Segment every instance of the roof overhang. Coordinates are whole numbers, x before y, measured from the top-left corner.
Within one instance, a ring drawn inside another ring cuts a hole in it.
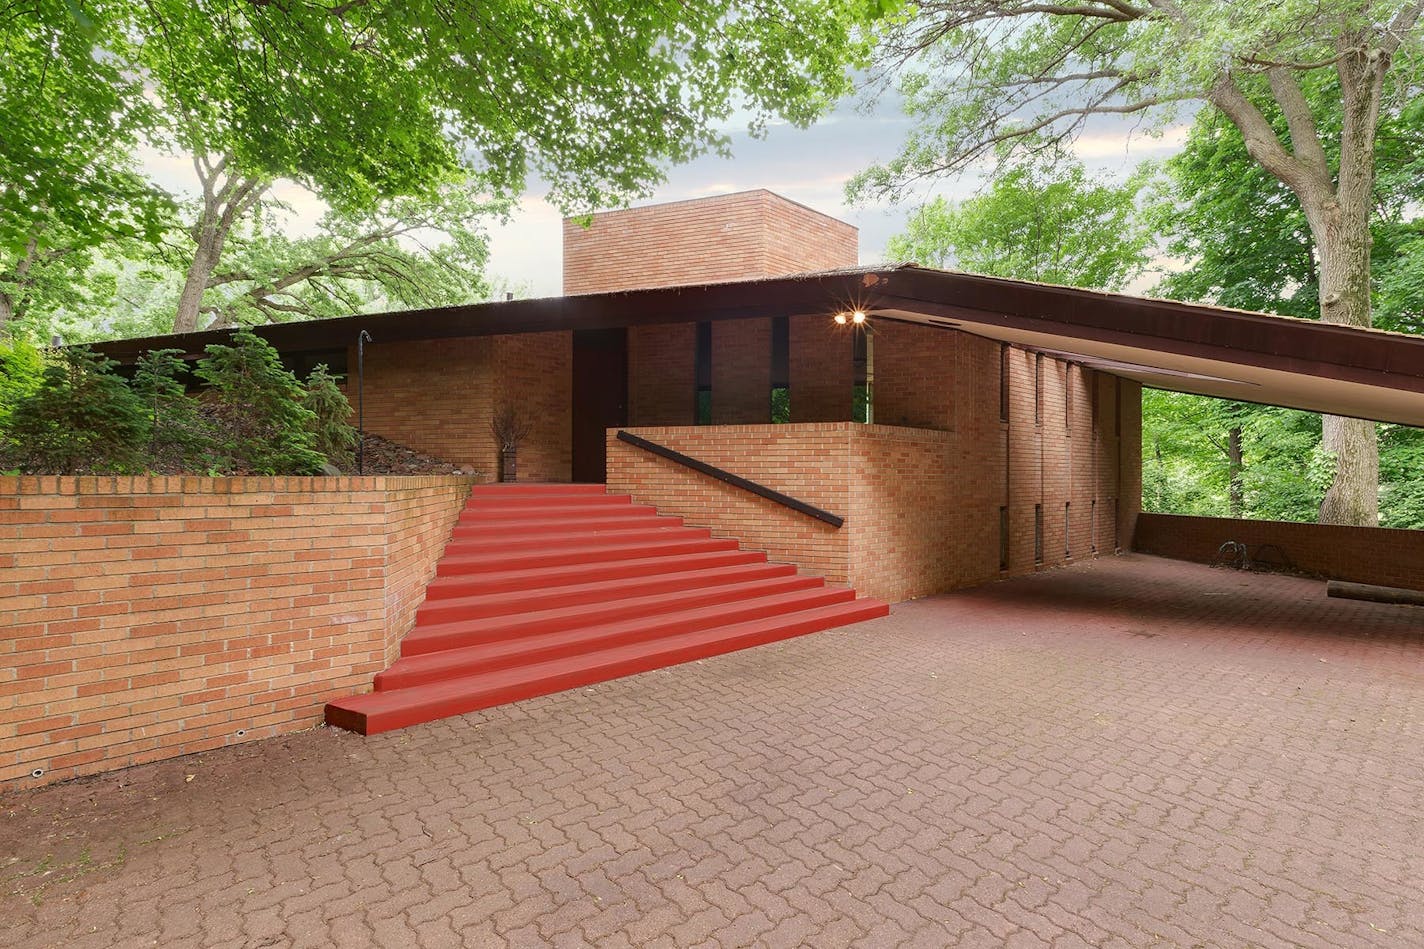
[[[378,345],[388,342],[793,315],[825,315],[859,307],[876,319],[893,319],[952,329],[1044,351],[1158,388],[1424,427],[1424,337],[1339,326],[1284,317],[900,265],[824,272],[769,279],[480,304],[263,326],[257,331],[284,352],[347,347],[364,328]],[[227,337],[226,330],[110,342],[97,347],[125,362],[150,349],[172,347],[194,353]]]

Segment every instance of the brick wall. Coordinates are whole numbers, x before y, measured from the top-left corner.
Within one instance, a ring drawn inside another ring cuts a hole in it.
[[[1212,563],[1221,544],[1232,540],[1252,547],[1274,543],[1299,570],[1322,577],[1364,583],[1424,590],[1424,531],[1326,525],[1140,513],[1132,548],[1144,553],[1203,563]]]
[[[572,455],[572,373],[573,345],[571,332],[494,336],[495,383],[493,390],[495,402],[505,399],[512,401],[532,424],[530,434],[520,447],[518,455],[519,479],[530,481],[568,482],[571,477]],[[493,454],[493,442],[486,423],[484,437]],[[498,469],[491,467],[491,481]]]
[[[574,218],[563,221],[563,293],[576,294],[780,276],[791,273],[854,266],[858,261],[858,233],[856,228],[764,190],[760,190],[595,214],[587,228]]]
[[[366,430],[447,462],[471,467],[487,481],[495,477],[496,452],[488,429],[495,384],[492,337],[369,343],[365,349],[364,414]],[[356,354],[353,346],[348,358],[351,378],[355,380]],[[356,408],[353,380],[351,402]]]
[[[534,428],[521,448],[519,460],[520,477],[525,480],[568,481],[571,467],[572,333],[552,332],[484,337],[367,344],[365,351],[365,422],[367,431],[454,464],[470,467],[481,480],[494,481],[498,474],[498,454],[489,427],[495,405],[511,398],[530,417]],[[348,364],[355,368],[357,358],[353,347]]]
[[[771,419],[770,389],[771,385],[771,321],[767,319],[732,320],[712,323],[711,366],[711,420],[714,425],[736,425],[769,423]]]
[[[609,434],[607,468],[609,490],[631,494],[640,502],[656,505],[662,513],[684,516],[692,525],[712,527],[717,536],[735,537],[750,549],[767,551],[772,558],[787,561],[835,582],[845,582],[849,574],[849,533],[621,442]],[[848,423],[829,424],[638,428],[629,430],[650,440],[788,494],[837,515],[849,514]]]
[[[846,421],[852,417],[853,357],[853,339],[850,330],[822,316],[794,316],[789,318],[789,379],[791,418],[792,422]]]
[[[181,755],[314,726],[328,697],[369,689],[372,675],[386,666],[407,631],[472,480],[452,477],[362,478],[50,478],[0,478],[0,599],[4,604],[0,670],[0,785],[42,769],[47,781]]]
[[[953,429],[955,421],[953,399],[955,388],[946,368],[955,366],[957,343],[967,335],[938,328],[891,320],[875,321],[871,340],[874,375],[874,421],[884,424],[932,429]]]
[[[1119,445],[1134,445],[1137,388],[1111,377],[1044,356],[1041,391],[1035,394],[1037,354],[1010,348],[1003,362],[1010,371],[1009,419],[1000,419],[1000,346],[978,337],[958,333],[932,380],[944,430],[844,422],[743,426],[637,428],[637,434],[847,518],[839,530],[610,438],[608,452],[608,486],[715,532],[837,582],[848,582],[861,593],[896,601],[1116,552],[1121,512],[1136,512],[1134,497],[1121,498],[1124,470],[1133,460],[1119,457]],[[1000,507],[1009,511],[1008,570],[1000,570]],[[1042,519],[1042,559],[1035,559],[1036,508]],[[1093,388],[1101,400],[1094,411]],[[1120,409],[1123,435],[1117,435]]]
[[[630,327],[628,333],[629,397],[629,422],[635,425],[684,425],[695,423],[695,375],[696,323]]]

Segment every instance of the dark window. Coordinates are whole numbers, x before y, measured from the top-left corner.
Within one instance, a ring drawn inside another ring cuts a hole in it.
[[[1095,555],[1097,551],[1097,545],[1096,541],[1097,535],[1097,518],[1096,514],[1097,500],[1093,499],[1091,502],[1090,517],[1090,551]]]
[[[774,317],[771,323],[771,422],[779,424],[791,422],[789,383],[789,317]]]
[[[856,326],[853,337],[853,421],[868,424],[873,421],[873,354],[870,337],[863,327]]]
[[[712,392],[711,388],[712,330],[712,322],[698,322],[696,326],[695,351],[695,423],[701,425],[711,424],[711,412]]]
[[[1035,425],[1043,423],[1043,354],[1036,354],[1034,373]]]
[[[1009,421],[1010,399],[1010,375],[1009,346],[1001,343],[1000,360],[1000,421]]]
[[[1065,558],[1071,558],[1071,502],[1066,502],[1064,506],[1065,553]]]
[[[1035,564],[1042,564],[1044,559],[1043,536],[1043,512],[1041,503],[1035,505],[1034,538],[1034,560]]]
[[[318,363],[326,365],[330,373],[336,376],[341,382],[348,373],[347,349],[316,350],[282,353],[280,358],[283,365],[303,382]]]
[[[1009,514],[1007,506],[1001,506],[999,510],[999,556],[1000,562],[999,569],[1006,572],[1009,568],[1010,543],[1009,538]]]

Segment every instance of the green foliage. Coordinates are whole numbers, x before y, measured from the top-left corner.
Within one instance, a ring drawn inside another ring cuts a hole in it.
[[[116,237],[157,235],[168,210],[167,197],[135,173],[132,150],[157,119],[144,91],[143,76],[129,67],[135,52],[124,26],[136,5],[124,0],[90,0],[82,4],[60,0],[38,0],[7,9],[0,24],[0,122],[4,145],[0,150],[0,274],[35,242],[40,253],[56,247],[83,249]]]
[[[353,461],[353,451],[358,439],[357,433],[349,421],[352,414],[350,403],[325,364],[319,364],[313,368],[306,381],[303,405],[312,415],[312,430],[315,450],[323,454],[329,463],[343,470],[351,469]]]
[[[349,424],[350,406],[326,366],[316,366],[304,387],[282,366],[274,348],[248,330],[234,332],[232,345],[212,345],[195,373],[208,387],[198,398],[186,391],[187,368],[176,349],[151,351],[138,358],[132,384],[114,372],[115,363],[80,346],[60,350],[45,361],[35,349],[21,342],[0,347],[0,467],[35,474],[131,473],[276,474],[319,474],[328,456],[339,467],[349,467],[356,434]]]
[[[153,472],[174,473],[212,470],[222,463],[214,453],[212,426],[200,411],[198,402],[187,394],[185,381],[189,370],[181,358],[182,350],[165,349],[147,352],[138,359],[132,387],[149,412],[150,433],[146,451],[146,468]]]
[[[1188,262],[1187,268],[1167,276],[1155,291],[1163,296],[1306,318],[1317,318],[1319,285],[1310,231],[1296,197],[1252,160],[1239,130],[1213,110],[1204,110],[1196,119],[1182,152],[1165,163],[1166,176],[1154,199],[1152,217],[1167,240],[1167,252]],[[1373,220],[1374,316],[1381,327],[1416,332],[1424,328],[1424,220],[1416,216],[1424,196],[1419,154],[1424,154],[1424,111],[1406,110],[1384,118],[1379,136],[1383,170],[1376,182]],[[1144,399],[1144,450],[1160,453],[1154,470],[1145,459],[1144,480],[1160,493],[1144,495],[1153,510],[1227,515],[1228,508],[1220,491],[1221,452],[1206,445],[1224,440],[1228,428],[1215,400],[1158,393]],[[1334,459],[1322,448],[1317,417],[1267,407],[1241,405],[1233,418],[1259,437],[1244,475],[1252,485],[1248,516],[1314,522],[1320,501],[1334,474]],[[1380,510],[1384,526],[1424,526],[1424,459],[1417,453],[1424,431],[1389,425],[1380,427]],[[1328,130],[1340,126],[1339,97],[1332,79],[1320,77],[1306,88],[1315,117]],[[1192,498],[1162,487],[1167,471],[1201,488]],[[1191,425],[1177,426],[1170,399],[1190,408]],[[1286,121],[1275,113],[1274,124],[1284,135]]]
[[[1298,198],[1249,155],[1241,131],[1214,108],[1199,112],[1182,151],[1164,163],[1165,174],[1154,194],[1150,211],[1154,229],[1164,236],[1166,253],[1191,263],[1185,270],[1166,276],[1156,291],[1167,297],[1306,318],[1319,317],[1319,280],[1312,236]],[[1376,157],[1380,167],[1374,189],[1371,262],[1376,276],[1375,325],[1390,329],[1421,330],[1419,291],[1424,289],[1424,223],[1417,216],[1424,192],[1424,110],[1406,110],[1382,116]],[[1329,162],[1338,164],[1338,130],[1342,121],[1338,78],[1316,75],[1303,87],[1313,114],[1324,131],[1323,140]],[[1285,118],[1262,92],[1252,97],[1281,137],[1289,136]]]
[[[0,341],[0,430],[3,430],[13,408],[17,403],[26,398],[39,386],[44,366],[43,357],[40,351],[24,340],[16,339],[6,343]]]
[[[770,419],[773,424],[785,424],[791,421],[790,393],[788,388],[781,386],[771,388],[770,399]]]
[[[987,191],[952,208],[941,198],[921,207],[910,219],[908,232],[890,239],[887,256],[937,267],[951,266],[974,273],[1101,289],[1120,289],[1145,269],[1151,235],[1138,213],[1136,199],[1148,177],[1145,169],[1121,186],[1089,178],[1080,162],[1066,162],[1055,167],[1018,166],[997,177]]]
[[[27,472],[68,475],[94,473],[129,473],[142,469],[143,447],[149,435],[149,421],[142,402],[121,377],[112,371],[116,363],[81,346],[58,351],[45,367],[36,388],[15,402],[0,432],[0,451],[7,459],[6,464]]]
[[[1321,417],[1312,413],[1240,403],[1200,396],[1147,389],[1143,390],[1143,510],[1204,516],[1314,522],[1330,476],[1319,477],[1319,466],[1311,463],[1320,443]],[[1230,434],[1237,430],[1243,459],[1240,468],[1233,470],[1230,455]],[[1233,509],[1233,482],[1237,492],[1239,509]]]
[[[962,173],[990,162],[1009,167],[1102,130],[1096,116],[1130,117],[1135,132],[1156,135],[1178,118],[1186,102],[1210,101],[1225,85],[1248,91],[1265,88],[1264,66],[1274,63],[1307,86],[1335,73],[1341,49],[1370,48],[1403,40],[1385,77],[1382,116],[1396,114],[1418,90],[1413,78],[1397,76],[1402,62],[1406,73],[1420,54],[1420,37],[1413,21],[1391,24],[1410,5],[1404,0],[1254,0],[1225,6],[1212,0],[1182,0],[1169,4],[1131,4],[1109,0],[1053,5],[1022,2],[986,3],[981,0],[936,0],[918,5],[883,32],[877,58],[886,69],[894,71],[905,111],[914,123],[898,155],[852,178],[847,191],[854,197],[903,196],[926,180]],[[1322,139],[1338,133],[1338,127],[1322,129]],[[1382,172],[1393,159],[1381,152]]]
[[[1383,425],[1380,430],[1381,458],[1381,527],[1424,529],[1424,430],[1396,425]]]
[[[755,124],[774,114],[805,123],[849,87],[845,64],[860,57],[850,27],[869,18],[881,4],[772,0],[754,8],[729,0],[670,5],[623,2],[532,4],[507,0],[491,3],[380,2],[339,5],[245,4],[236,8],[211,0],[155,0],[128,8],[129,21],[143,38],[137,57],[153,74],[178,143],[191,147],[199,137],[208,154],[229,154],[244,174],[309,182],[336,206],[359,209],[386,195],[416,194],[461,164],[474,168],[496,193],[514,193],[536,169],[565,206],[591,208],[637,193],[661,179],[662,165],[726,144],[719,126],[738,107],[748,108]]]
[[[209,389],[206,411],[215,428],[216,448],[223,469],[238,473],[265,474],[319,474],[326,459],[315,449],[314,414],[302,405],[304,391],[294,375],[282,366],[276,350],[249,330],[241,329],[233,333],[231,345],[213,344],[206,348],[207,356],[198,362],[195,374]]]
[[[196,328],[199,303],[215,327],[342,314],[362,309],[468,302],[483,296],[484,243],[467,208],[458,229],[427,225],[406,203],[446,206],[452,180],[490,214],[538,174],[565,211],[587,211],[646,196],[672,163],[728,148],[734,116],[759,134],[774,117],[805,125],[850,89],[850,72],[870,55],[864,27],[899,6],[886,0],[713,0],[667,5],[615,0],[530,4],[519,0],[318,4],[227,3],[214,0],[37,0],[0,19],[0,123],[6,142],[0,164],[0,324],[27,310],[39,337],[62,324],[69,340]],[[177,225],[162,194],[132,173],[133,155],[141,143],[192,159],[202,183],[202,206]],[[259,197],[279,178],[295,181],[334,209],[319,235],[294,240],[273,234],[254,213]],[[50,290],[108,281],[93,302],[29,288],[40,262],[58,277]],[[141,237],[144,250],[91,262],[75,254],[108,237]]]

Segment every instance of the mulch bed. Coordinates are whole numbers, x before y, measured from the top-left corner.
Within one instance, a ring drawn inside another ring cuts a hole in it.
[[[477,475],[481,473],[471,465],[458,465],[449,463],[372,434],[366,434],[364,444],[363,473],[367,475],[414,475],[429,474],[462,475]]]

